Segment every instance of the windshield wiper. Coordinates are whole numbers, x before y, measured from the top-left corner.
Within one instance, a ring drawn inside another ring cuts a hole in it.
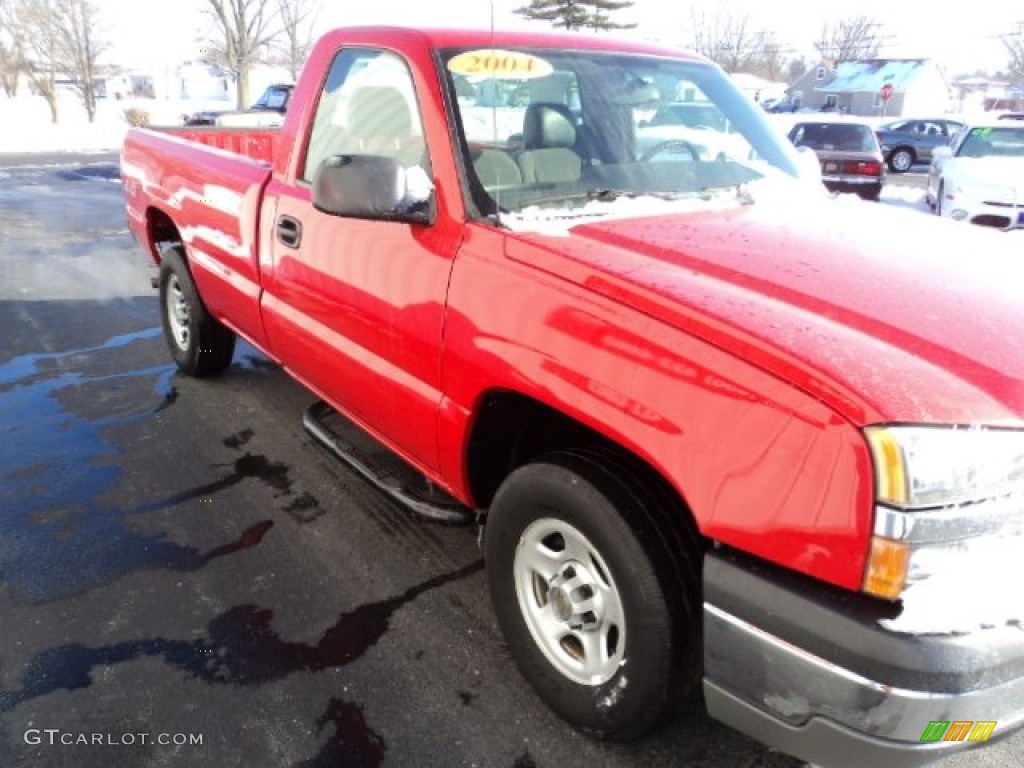
[[[693,193],[671,192],[648,190],[617,189],[611,188],[595,188],[588,190],[587,195],[590,199],[606,202],[610,202],[622,198],[629,198],[652,197],[664,200],[674,200],[687,198],[693,196]]]

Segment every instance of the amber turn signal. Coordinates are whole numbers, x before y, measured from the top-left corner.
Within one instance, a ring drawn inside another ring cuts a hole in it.
[[[908,544],[876,536],[872,540],[863,585],[863,591],[878,597],[893,600],[899,598],[905,586],[911,551]]]

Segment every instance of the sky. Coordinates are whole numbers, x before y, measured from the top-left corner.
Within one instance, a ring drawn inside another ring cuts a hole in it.
[[[674,45],[685,45],[691,7],[729,8],[738,15],[749,14],[751,21],[774,31],[793,53],[814,57],[811,42],[825,24],[860,13],[878,20],[885,45],[880,54],[889,57],[928,57],[937,59],[951,75],[982,69],[993,71],[1003,68],[1008,58],[998,35],[1019,32],[1024,24],[1024,6],[1005,0],[989,0],[984,13],[954,12],[931,0],[709,0],[636,0],[634,7],[615,16],[639,24],[635,30],[614,33]],[[205,0],[95,0],[103,15],[104,25],[114,46],[106,61],[133,66],[169,66],[198,56],[206,24],[200,11]],[[349,0],[324,0],[316,31],[339,26],[371,24],[396,24],[422,26],[488,27],[491,18],[489,0],[371,0],[362,3]],[[494,0],[494,16],[497,27],[548,29],[546,22],[527,22],[512,11],[529,0]]]

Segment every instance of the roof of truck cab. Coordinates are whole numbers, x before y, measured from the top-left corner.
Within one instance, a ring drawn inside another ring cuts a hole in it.
[[[463,48],[470,47],[491,48],[528,46],[572,50],[609,50],[703,61],[702,57],[690,51],[620,39],[607,35],[525,31],[508,31],[481,29],[462,29],[448,28],[426,29],[392,26],[362,26],[338,28],[327,34],[341,35],[350,40],[365,42],[378,41],[389,35],[398,38],[418,37],[432,48]]]

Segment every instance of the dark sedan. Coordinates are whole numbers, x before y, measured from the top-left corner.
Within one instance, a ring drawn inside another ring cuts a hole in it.
[[[854,193],[867,200],[879,200],[884,178],[884,161],[876,138],[869,125],[851,121],[815,121],[795,123],[789,133],[789,139],[798,147],[806,147],[814,151],[821,165],[823,183],[831,192]]]
[[[882,124],[874,129],[889,169],[899,174],[909,171],[914,164],[931,162],[933,148],[940,146],[947,146],[955,135],[965,126],[962,122],[945,118],[938,119],[901,119]]]

